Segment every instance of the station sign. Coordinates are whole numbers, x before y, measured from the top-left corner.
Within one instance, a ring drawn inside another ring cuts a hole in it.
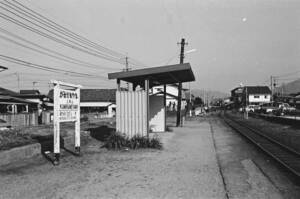
[[[78,113],[79,114],[80,114],[79,111],[80,103],[78,93],[77,91],[68,90],[59,88],[57,92],[54,92],[59,96],[57,97],[58,101],[58,105],[56,106],[58,109],[59,114],[58,115],[58,120],[61,122],[69,122],[76,121]]]
[[[53,161],[54,165],[59,164],[60,150],[60,123],[65,122],[74,122],[75,124],[74,138],[75,144],[74,142],[75,149],[74,154],[80,154],[80,90],[81,86],[79,85],[72,84],[54,80],[50,81],[54,86],[54,97],[53,95],[54,103],[54,122],[53,120],[54,128],[54,147],[53,152],[54,156]]]

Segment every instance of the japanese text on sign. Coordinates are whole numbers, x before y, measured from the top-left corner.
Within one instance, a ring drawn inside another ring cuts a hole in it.
[[[70,121],[74,121],[76,120],[79,109],[79,98],[78,94],[74,91],[69,90],[59,89],[59,104],[58,108],[59,114],[59,121],[61,122]]]

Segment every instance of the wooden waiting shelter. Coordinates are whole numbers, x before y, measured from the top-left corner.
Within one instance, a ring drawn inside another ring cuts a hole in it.
[[[116,79],[118,87],[116,93],[116,129],[117,131],[130,137],[137,135],[148,136],[150,131],[159,132],[165,131],[166,127],[166,85],[194,81],[195,79],[192,69],[189,63],[185,63],[183,64],[170,65],[164,66],[133,70],[120,72],[111,73],[107,74],[109,79]],[[149,95],[149,91],[153,86],[165,85],[164,86],[163,96]],[[124,81],[132,85],[132,89],[125,90],[120,88],[121,81]]]

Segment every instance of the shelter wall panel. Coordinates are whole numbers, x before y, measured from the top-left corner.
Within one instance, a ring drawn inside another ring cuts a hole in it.
[[[149,120],[150,130],[154,132],[164,132],[165,130],[165,114],[164,101],[164,97],[162,96],[150,96],[150,108],[151,106],[150,112],[150,116]]]
[[[117,130],[121,133],[124,134],[129,137],[132,137],[139,134],[140,135],[146,136],[148,134],[145,132],[146,128],[146,108],[145,103],[146,95],[145,91],[115,91],[117,92],[116,97],[116,106],[117,104],[116,113]]]
[[[22,126],[30,126],[37,125],[38,123],[38,117],[37,113],[22,113],[18,114],[0,114],[0,119],[6,121],[7,125],[15,127]]]
[[[128,92],[128,115],[129,113],[128,122],[128,132],[130,137],[132,137],[134,135],[132,127],[132,121],[133,123],[132,116],[132,110],[134,105],[132,99],[133,92]]]
[[[120,117],[121,119],[120,114],[120,106],[116,106],[116,129],[119,133],[120,129]],[[116,92],[116,104],[120,104],[120,92]]]

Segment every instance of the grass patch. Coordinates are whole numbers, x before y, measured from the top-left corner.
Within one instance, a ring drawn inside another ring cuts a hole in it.
[[[35,143],[36,141],[32,139],[30,135],[22,133],[21,130],[11,129],[8,130],[0,131],[0,150],[5,150],[10,149],[16,147],[23,146],[28,144]]]
[[[133,149],[145,148],[162,149],[162,144],[159,138],[156,136],[152,138],[144,137],[146,136],[141,136],[137,135],[131,138],[129,138],[123,135],[118,132],[112,132],[110,136],[106,139],[104,147],[108,148],[106,149],[111,149],[118,150],[126,148]]]

